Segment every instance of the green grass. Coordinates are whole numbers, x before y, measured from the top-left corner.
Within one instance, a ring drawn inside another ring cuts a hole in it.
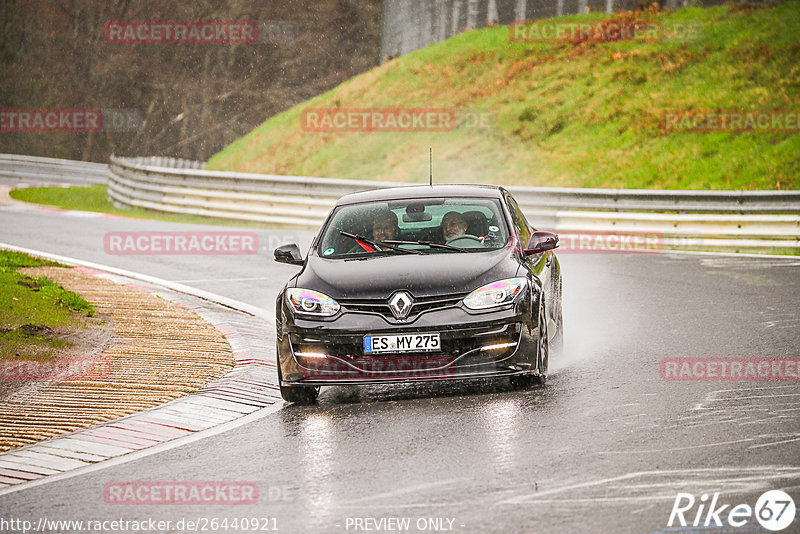
[[[107,186],[102,185],[83,187],[41,187],[18,189],[9,192],[10,197],[17,200],[72,210],[104,213],[121,216],[170,222],[197,224],[206,224],[262,228],[264,227],[279,228],[279,225],[269,225],[261,223],[214,218],[194,215],[170,214],[139,208],[128,209],[118,208],[107,198]]]
[[[270,119],[211,158],[206,168],[217,170],[412,182],[427,182],[428,146],[434,149],[434,180],[440,183],[488,183],[523,185],[664,189],[800,189],[800,136],[796,133],[695,133],[662,131],[661,123],[665,110],[797,110],[800,99],[800,41],[800,2],[793,1],[762,9],[742,10],[727,6],[711,8],[685,8],[675,12],[638,14],[639,18],[663,24],[670,38],[653,42],[627,41],[595,43],[527,43],[510,41],[507,26],[466,32],[385,64]],[[301,129],[301,114],[307,108],[347,108],[422,107],[452,109],[458,113],[481,112],[492,118],[487,129],[462,125],[449,132],[314,133]],[[603,20],[608,15],[595,13],[562,18],[570,21]],[[683,38],[673,38],[678,24],[698,30]]]
[[[101,185],[81,187],[38,187],[18,189],[9,192],[9,196],[15,199],[33,203],[55,206],[59,208],[93,212],[112,213],[126,210],[119,210],[107,199],[107,186]]]
[[[54,329],[75,329],[84,327],[84,317],[94,317],[96,313],[95,307],[76,294],[66,291],[54,282],[44,277],[32,278],[19,273],[17,269],[24,267],[51,266],[62,266],[57,263],[32,257],[18,252],[0,250],[0,358],[41,356],[51,356],[53,351],[66,345],[64,341],[52,334]]]
[[[0,250],[0,272],[16,271],[18,268],[29,267],[38,267],[45,266],[66,267],[59,263],[39,258],[33,257],[23,253],[5,250]]]

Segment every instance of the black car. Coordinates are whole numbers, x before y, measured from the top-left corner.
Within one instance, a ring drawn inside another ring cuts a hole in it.
[[[281,394],[287,402],[314,403],[322,385],[365,384],[482,378],[507,376],[515,388],[545,382],[551,343],[556,350],[563,343],[560,266],[553,251],[559,243],[556,234],[532,229],[513,197],[501,187],[437,185],[400,187],[350,194],[338,200],[315,239],[305,260],[296,244],[286,245],[275,250],[275,261],[303,266],[301,271],[289,281],[277,298],[276,317],[278,369]]]

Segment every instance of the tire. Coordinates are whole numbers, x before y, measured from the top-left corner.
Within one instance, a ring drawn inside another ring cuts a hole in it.
[[[284,386],[282,383],[282,375],[279,361],[277,361],[279,385],[281,396],[284,401],[300,405],[310,405],[315,403],[319,394],[319,388],[312,386]]]
[[[547,317],[543,300],[539,312],[538,322],[539,328],[539,343],[537,353],[537,366],[539,371],[539,375],[515,375],[510,377],[510,383],[513,389],[518,390],[523,390],[528,388],[532,385],[544,385],[546,381],[546,376],[549,360],[549,342],[547,334]]]
[[[547,315],[544,302],[543,300],[539,312],[539,341],[537,359],[539,374],[531,377],[533,383],[539,385],[544,385],[546,381],[549,362],[550,345],[548,336]]]

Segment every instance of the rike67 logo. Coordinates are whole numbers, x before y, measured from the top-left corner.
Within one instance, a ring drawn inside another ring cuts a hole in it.
[[[733,528],[748,527],[749,532],[755,525],[755,520],[765,530],[777,532],[785,529],[794,523],[796,512],[795,504],[791,496],[781,490],[770,490],[761,495],[758,499],[754,508],[747,504],[732,505],[720,502],[720,494],[715,492],[709,502],[709,494],[704,494],[697,500],[694,495],[686,493],[678,493],[669,518],[668,526],[716,528],[715,527]]]

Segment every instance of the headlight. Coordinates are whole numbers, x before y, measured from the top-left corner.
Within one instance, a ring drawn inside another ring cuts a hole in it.
[[[333,316],[339,311],[340,305],[333,299],[322,293],[312,290],[296,288],[287,289],[286,298],[289,305],[295,312],[305,314],[319,316]]]
[[[490,308],[509,304],[514,302],[517,298],[527,287],[528,282],[526,278],[512,278],[491,283],[476,289],[463,300],[465,306],[470,309],[477,310]]]

